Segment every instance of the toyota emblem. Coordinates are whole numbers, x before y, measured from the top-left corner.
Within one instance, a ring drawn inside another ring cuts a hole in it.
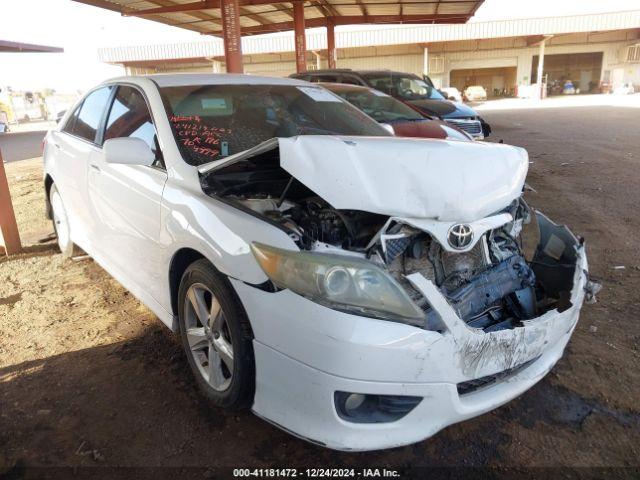
[[[469,246],[472,242],[473,238],[473,231],[470,225],[466,224],[457,224],[452,226],[449,230],[447,239],[450,246],[457,250],[462,250]]]

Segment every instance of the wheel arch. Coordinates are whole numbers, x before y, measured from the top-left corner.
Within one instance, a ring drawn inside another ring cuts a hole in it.
[[[184,247],[175,252],[171,260],[169,268],[169,290],[172,312],[176,317],[178,313],[178,294],[182,277],[186,269],[194,262],[201,259],[206,259],[205,255],[194,249],[186,247]]]
[[[44,179],[45,197],[46,215],[49,220],[53,219],[52,207],[50,200],[50,195],[51,187],[53,186],[54,182],[53,178],[46,172]]]

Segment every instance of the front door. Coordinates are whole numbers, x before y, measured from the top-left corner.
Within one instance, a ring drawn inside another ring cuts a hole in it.
[[[87,165],[100,149],[97,144],[99,131],[113,87],[103,87],[92,91],[76,109],[67,121],[61,131],[53,131],[47,146],[49,153],[53,158],[55,181],[62,198],[63,202],[70,224],[72,236],[72,240],[90,253],[93,249],[96,225],[88,209],[87,188]]]
[[[92,160],[88,169],[90,206],[101,227],[99,246],[102,255],[112,267],[125,285],[135,292],[135,286],[158,300],[160,292],[162,270],[159,239],[162,195],[167,176],[162,160],[155,129],[149,109],[142,93],[136,87],[123,85],[118,87],[106,120],[103,141],[121,137],[134,137],[143,139],[156,154],[156,163],[152,166],[115,164],[106,163],[103,152]],[[135,285],[128,285],[130,280]]]

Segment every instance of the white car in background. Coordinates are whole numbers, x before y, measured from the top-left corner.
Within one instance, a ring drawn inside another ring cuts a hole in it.
[[[614,89],[613,93],[617,95],[626,95],[633,94],[635,93],[635,89],[633,84],[631,83],[625,83],[620,85]]]
[[[479,85],[474,86],[470,86],[464,90],[464,94],[463,96],[465,100],[470,102],[479,101],[483,101],[487,100],[487,93],[484,87]]]
[[[528,166],[528,154],[521,148],[491,143],[395,138],[372,119],[327,90],[302,81],[254,76],[205,74],[126,77],[108,81],[89,92],[46,137],[44,156],[45,187],[60,249],[69,256],[77,244],[179,335],[198,386],[215,406],[233,409],[250,407],[255,414],[300,437],[337,450],[373,450],[408,444],[429,437],[447,425],[484,413],[516,397],[540,380],[558,361],[576,325],[583,300],[595,290],[588,279],[584,245],[567,228],[536,214],[540,241],[533,259],[525,260],[520,245],[520,231],[534,216],[521,197]]]

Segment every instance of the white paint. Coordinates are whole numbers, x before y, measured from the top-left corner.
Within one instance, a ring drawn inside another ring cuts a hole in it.
[[[336,208],[362,210],[391,216],[464,222],[478,220],[503,208],[521,194],[528,167],[528,155],[524,149],[500,144],[407,138],[300,136],[279,139],[281,166],[308,187]]]

